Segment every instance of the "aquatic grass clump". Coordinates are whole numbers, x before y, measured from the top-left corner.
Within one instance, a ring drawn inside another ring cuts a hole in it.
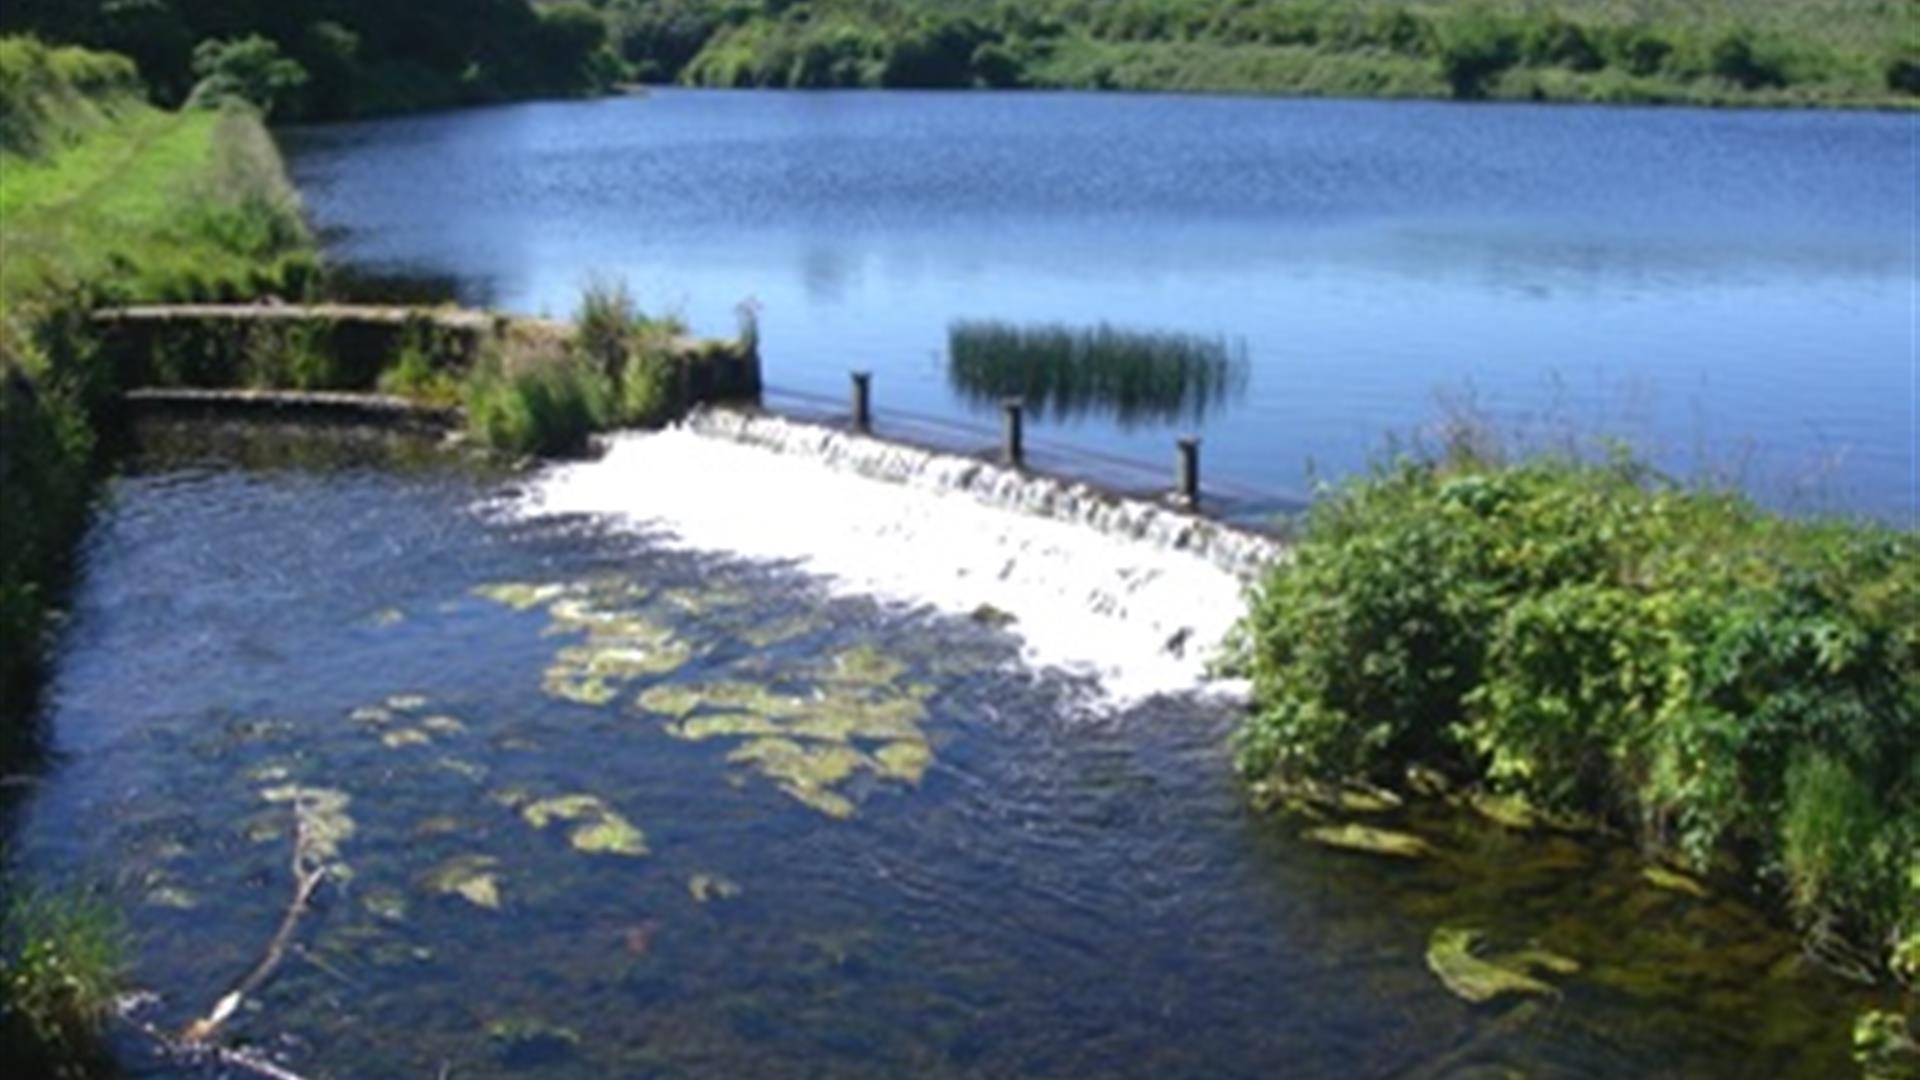
[[[1123,425],[1196,421],[1245,393],[1248,380],[1247,350],[1243,342],[1178,332],[1129,330],[1105,324],[1089,327],[1048,324],[1022,326],[1000,321],[957,321],[949,327],[949,382],[958,393],[976,403],[998,405],[1004,398],[1019,397],[1039,416],[1066,419],[1092,414],[1111,415]]]
[[[0,916],[0,1062],[21,1070],[12,1075],[88,1076],[105,1055],[102,1036],[118,996],[126,989],[127,935],[118,911],[103,899],[87,892],[33,892],[13,896]]]

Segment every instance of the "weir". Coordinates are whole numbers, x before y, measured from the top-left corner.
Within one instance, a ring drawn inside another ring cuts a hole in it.
[[[542,472],[509,511],[524,516],[585,515],[632,528],[659,542],[802,569],[831,590],[973,618],[1017,635],[1030,663],[1094,678],[1103,697],[1122,701],[1199,689],[1238,693],[1238,683],[1211,681],[1208,663],[1245,607],[1244,592],[1262,568],[1285,556],[1281,542],[1170,506],[1097,490],[1090,485],[755,411],[708,407],[663,432],[614,434],[599,460],[554,466]]]
[[[688,431],[815,460],[828,466],[878,480],[939,492],[960,494],[982,504],[1077,525],[1102,534],[1196,556],[1236,576],[1248,579],[1280,557],[1283,548],[1274,538],[1203,516],[1187,508],[1107,491],[1087,482],[1037,473],[964,454],[953,453],[759,411],[725,407],[708,407],[694,410],[682,423]]]

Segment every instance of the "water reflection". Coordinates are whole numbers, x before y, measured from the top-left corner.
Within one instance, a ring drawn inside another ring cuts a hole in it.
[[[1032,412],[1044,418],[1069,419],[1093,415],[1110,417],[1123,427],[1199,420],[1246,395],[1249,378],[1248,352],[1244,341],[1168,331],[1128,330],[1103,323],[1089,328],[1055,324],[1020,325],[984,320],[954,322],[949,329],[949,379],[954,390],[967,401],[996,408],[1007,398],[1020,398]]]

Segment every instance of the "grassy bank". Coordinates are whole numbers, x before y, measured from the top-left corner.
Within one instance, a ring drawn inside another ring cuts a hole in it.
[[[11,733],[28,708],[46,613],[59,588],[91,494],[100,418],[116,389],[117,375],[95,355],[83,314],[99,301],[238,297],[299,291],[311,280],[317,263],[274,147],[256,116],[241,109],[166,114],[147,105],[130,65],[121,58],[45,46],[30,39],[0,39],[0,232],[6,251],[0,266],[0,493],[0,607],[0,676]]]
[[[242,111],[166,114],[149,107],[132,66],[124,58],[45,46],[27,39],[0,39],[0,375],[0,567],[0,769],[10,772],[36,748],[29,722],[45,638],[64,586],[101,468],[102,435],[119,377],[94,349],[85,313],[101,298],[242,295],[299,284],[315,263],[274,149],[255,115]],[[97,1033],[118,987],[121,956],[106,909],[75,896],[27,897],[15,882],[5,882],[6,904],[0,922],[0,1060],[17,1075],[80,1075],[98,1061]]]
[[[632,69],[647,79],[711,86],[1107,88],[1328,95],[1779,106],[1911,107],[1920,102],[1920,32],[1912,6],[1893,0],[1755,0],[1709,4],[1676,0],[1390,0],[1249,2],[1245,0],[1052,0],[1016,5],[980,0],[816,0],[807,4],[721,0],[609,0],[606,9],[616,46]]]
[[[1866,524],[1791,521],[1767,514],[1734,495],[1667,485],[1627,458],[1600,465],[1548,459],[1506,466],[1461,453],[1444,460],[1396,463],[1321,500],[1309,514],[1294,558],[1262,583],[1244,627],[1244,660],[1259,704],[1240,737],[1243,770],[1269,784],[1355,780],[1401,787],[1427,769],[1552,815],[1600,821],[1638,839],[1650,857],[1771,898],[1796,919],[1813,954],[1864,979],[1911,985],[1920,975],[1920,542],[1910,533]],[[1884,1076],[1913,1076],[1916,1013],[1910,989],[1905,1013],[1872,1013],[1857,1032],[1861,1059]]]

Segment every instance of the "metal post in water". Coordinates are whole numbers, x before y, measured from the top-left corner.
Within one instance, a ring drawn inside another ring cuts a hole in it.
[[[872,427],[871,406],[871,371],[855,371],[851,373],[852,387],[852,423],[855,431],[864,434],[869,433]]]
[[[1178,457],[1176,480],[1178,499],[1189,508],[1197,508],[1200,502],[1199,459],[1200,439],[1190,436],[1177,439]]]
[[[1003,400],[1005,441],[1004,452],[1006,463],[1015,468],[1022,468],[1024,464],[1023,429],[1022,417],[1023,403],[1022,398],[1010,397]]]

